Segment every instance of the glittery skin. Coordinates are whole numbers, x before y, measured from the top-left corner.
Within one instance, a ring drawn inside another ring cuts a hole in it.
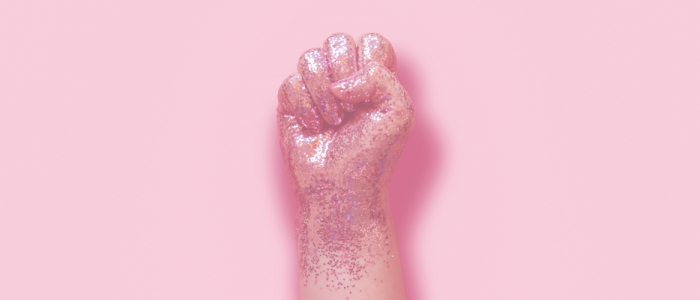
[[[389,258],[394,256],[389,247],[390,236],[393,232],[388,199],[388,188],[392,173],[412,129],[415,117],[412,101],[395,76],[396,60],[391,44],[378,34],[363,35],[357,50],[361,63],[359,69],[355,70],[352,38],[344,34],[336,34],[326,40],[325,51],[314,49],[305,52],[299,64],[299,70],[314,76],[293,74],[283,82],[278,94],[278,125],[281,149],[297,195],[296,235],[302,284],[332,291],[354,289],[354,283],[366,278],[373,268],[389,268]],[[354,105],[355,111],[347,114],[341,124],[325,124],[314,110],[313,103],[324,116],[323,101],[315,100],[314,91],[328,92],[336,108],[341,100]],[[321,67],[321,59],[329,59],[331,67]],[[325,72],[325,79],[317,75]]]
[[[380,35],[375,33],[363,34],[359,39],[358,56],[358,66],[361,68],[372,62],[377,62],[384,66],[393,73],[396,73],[397,66],[395,53],[392,46],[387,39]]]
[[[299,73],[303,78],[305,84],[321,115],[325,121],[332,125],[337,125],[342,122],[343,112],[338,102],[330,92],[329,87],[331,82],[330,75],[330,68],[326,57],[322,49],[316,48],[307,51],[300,57],[297,68]]]
[[[302,78],[300,74],[293,74],[286,79],[278,91],[278,107],[278,112],[290,111],[297,116],[302,126],[315,133],[321,132],[322,124],[322,120],[318,113],[316,106],[307,90]]]
[[[323,45],[323,49],[328,59],[330,67],[330,79],[334,82],[349,77],[357,71],[357,51],[354,40],[350,35],[343,33],[336,33],[327,38]],[[353,112],[355,109],[354,105],[345,101],[340,101],[341,107],[349,112]]]

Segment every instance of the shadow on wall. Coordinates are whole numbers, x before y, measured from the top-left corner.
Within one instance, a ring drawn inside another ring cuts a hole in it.
[[[424,81],[421,77],[423,73],[417,68],[413,59],[399,56],[397,73],[397,77],[413,100],[416,113],[416,119],[413,130],[392,177],[390,189],[390,201],[401,257],[405,288],[408,300],[424,300],[422,284],[425,280],[421,275],[415,250],[420,242],[415,239],[416,229],[419,225],[423,210],[428,202],[433,200],[428,198],[442,161],[442,152],[440,140],[428,113],[423,109],[426,105],[424,101],[432,101],[424,92],[422,85]]]
[[[296,201],[294,192],[289,175],[286,169],[285,163],[280,149],[276,119],[276,111],[271,112],[274,124],[271,142],[273,150],[271,157],[274,163],[272,164],[274,176],[274,181],[278,195],[279,206],[281,209],[284,220],[282,220],[286,230],[289,244],[286,251],[296,251],[294,223],[294,219],[296,210]],[[293,265],[292,272],[289,277],[291,286],[287,289],[293,292],[289,299],[300,300],[299,275],[298,265],[296,259]],[[293,256],[296,257],[296,252]]]
[[[415,249],[419,242],[414,238],[416,229],[423,209],[430,200],[428,193],[432,186],[442,160],[439,139],[427,113],[423,113],[424,101],[427,101],[421,85],[422,81],[420,72],[410,58],[400,57],[397,73],[398,78],[413,100],[417,117],[413,130],[393,175],[390,190],[390,203],[400,251],[407,300],[424,300],[421,284],[424,280],[419,271]],[[283,212],[290,242],[290,251],[294,251],[294,232],[295,196],[279,148],[276,126],[273,137],[273,151],[275,182],[279,196],[280,206]],[[296,266],[293,273],[290,277],[294,295],[292,299],[299,299],[298,274],[298,266]]]

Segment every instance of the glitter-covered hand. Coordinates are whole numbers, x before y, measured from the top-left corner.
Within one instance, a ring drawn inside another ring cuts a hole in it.
[[[391,44],[379,34],[366,34],[360,37],[357,48],[349,34],[337,33],[328,38],[321,48],[311,49],[302,54],[298,64],[298,74],[291,75],[283,83],[278,92],[278,127],[283,155],[289,169],[298,200],[296,228],[302,299],[404,299],[400,265],[388,199],[388,187],[392,172],[413,126],[415,116],[411,100],[395,76],[396,58]]]

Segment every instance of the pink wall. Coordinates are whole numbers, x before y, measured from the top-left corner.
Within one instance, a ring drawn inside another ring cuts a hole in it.
[[[525,1],[439,1],[393,2],[370,1],[233,4],[240,1],[139,1],[90,1],[3,1],[0,5],[0,299],[294,299],[295,262],[290,220],[289,190],[276,141],[274,119],[278,84],[294,70],[301,51],[318,46],[328,34],[343,30],[355,36],[377,31],[393,41],[399,60],[398,75],[415,100],[418,114],[417,125],[398,168],[391,191],[410,299],[700,299],[700,2],[696,1]]]

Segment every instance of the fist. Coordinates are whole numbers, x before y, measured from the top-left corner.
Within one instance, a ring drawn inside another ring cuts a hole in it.
[[[306,188],[315,185],[317,181],[336,181],[351,173],[360,180],[386,184],[413,125],[415,116],[411,99],[395,76],[397,65],[393,48],[387,39],[378,34],[366,34],[361,36],[357,48],[351,36],[340,32],[327,38],[322,48],[310,49],[302,54],[297,65],[298,73],[289,76],[282,84],[278,93],[278,124],[281,147],[297,188]],[[368,172],[378,176],[370,177],[359,176]]]
[[[297,241],[301,271],[308,282],[322,280],[328,283],[323,285],[332,289],[350,288],[347,281],[361,280],[373,265],[390,263],[385,258],[395,249],[390,243],[388,196],[388,186],[392,172],[412,129],[415,117],[411,99],[395,76],[397,67],[395,53],[390,42],[379,34],[365,34],[360,37],[357,46],[351,36],[339,32],[326,39],[322,48],[310,49],[302,54],[297,65],[297,72],[283,81],[278,93],[278,125],[281,149],[289,170],[298,201],[296,223]]]

